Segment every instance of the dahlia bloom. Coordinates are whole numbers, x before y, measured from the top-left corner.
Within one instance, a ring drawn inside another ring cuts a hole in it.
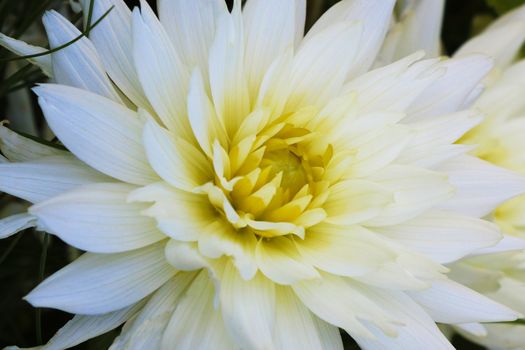
[[[238,0],[230,13],[222,0],[162,0],[158,3],[160,21],[145,2],[131,12],[120,0],[96,0],[92,19],[99,18],[114,4],[112,12],[85,38],[37,63],[50,70],[57,84],[43,84],[34,89],[49,125],[67,150],[41,145],[1,127],[2,151],[10,162],[0,165],[0,190],[34,203],[27,212],[2,220],[0,234],[5,237],[31,225],[51,233],[86,253],[35,288],[26,298],[33,306],[57,308],[77,315],[48,342],[45,349],[64,349],[124,324],[123,330],[110,349],[342,349],[338,327],[346,331],[365,349],[453,349],[434,322],[453,324],[513,320],[522,315],[448,278],[445,264],[500,242],[499,228],[482,218],[504,201],[525,191],[525,178],[467,154],[471,147],[454,143],[481,120],[480,113],[467,107],[493,63],[483,55],[471,55],[458,59],[424,59],[420,52],[378,69],[372,69],[391,20],[394,1],[345,0],[332,7],[303,38],[305,0],[249,0],[242,10]],[[77,37],[79,30],[53,10],[43,18],[52,48]],[[41,49],[2,36],[3,44],[21,53],[37,52]]]
[[[521,6],[498,19],[479,35],[468,41],[455,53],[455,57],[475,53],[486,53],[494,58],[495,66],[484,82],[485,90],[474,103],[473,107],[483,112],[485,116],[484,121],[465,134],[458,142],[475,147],[470,153],[493,164],[524,174],[525,166],[525,102],[522,97],[525,92],[525,61],[516,59],[521,46],[525,39],[525,6]],[[451,270],[449,277],[520,312],[525,312],[525,251],[521,250],[502,252],[507,244],[517,247],[525,247],[525,196],[519,196],[500,205],[489,217],[501,230],[505,235],[499,248],[485,249],[448,266]],[[492,349],[525,349],[525,325],[497,324],[484,325],[472,324],[454,328],[467,338]],[[411,42],[411,49],[418,48],[438,47],[440,41],[431,39],[424,40],[416,37],[423,29],[422,25],[411,26],[404,18],[393,27],[395,32],[387,35],[391,38],[398,36],[417,38]],[[441,19],[421,9],[429,8],[435,1],[422,1],[407,7],[406,12],[419,17],[418,23],[425,23],[426,27],[436,28],[436,33],[440,32]],[[396,47],[396,53],[403,54],[405,49],[391,42],[384,47]]]

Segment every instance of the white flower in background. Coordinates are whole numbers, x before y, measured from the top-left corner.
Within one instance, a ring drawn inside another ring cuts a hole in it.
[[[470,153],[484,160],[519,173],[525,174],[525,83],[525,60],[516,60],[525,37],[525,6],[521,6],[495,21],[486,30],[463,45],[453,56],[460,57],[474,53],[485,53],[495,58],[495,66],[489,76],[484,82],[485,90],[474,103],[474,107],[485,113],[485,120],[465,135],[457,142],[475,147]],[[499,252],[500,248],[506,249],[511,245],[516,246],[525,241],[525,196],[519,196],[504,203],[492,213],[490,219],[499,226],[505,236],[498,248],[485,249],[479,252],[475,256],[463,259],[451,265],[450,277],[520,312],[525,313],[525,251]],[[474,341],[494,349],[516,350],[525,348],[525,325],[496,324],[488,325],[480,325],[472,324],[455,329],[463,335]],[[418,12],[419,21],[425,24],[426,28],[433,27],[440,33],[441,19],[435,17],[429,12]],[[416,27],[402,21],[393,26],[406,37],[416,37],[422,30],[423,26]],[[419,38],[411,44],[412,49],[434,47],[440,42]],[[413,3],[410,12],[436,3],[432,0]],[[387,38],[385,47],[396,47],[396,42],[389,42]],[[408,53],[401,46],[397,48],[399,54]],[[388,34],[388,38],[394,38],[394,34]]]
[[[130,12],[120,0],[96,0],[93,19],[97,19],[114,4],[113,12],[85,38],[51,56],[50,66],[56,83],[34,88],[50,127],[71,153],[35,143],[0,127],[2,151],[11,163],[0,165],[0,189],[34,203],[27,213],[0,221],[0,235],[5,236],[34,224],[87,253],[43,282],[25,298],[35,306],[56,308],[77,314],[48,344],[45,349],[66,348],[126,323],[111,349],[233,349],[341,349],[338,326],[346,331],[365,349],[453,349],[434,322],[453,324],[514,320],[521,315],[447,278],[444,265],[477,250],[495,245],[502,238],[496,226],[481,218],[502,202],[525,191],[524,178],[466,154],[472,148],[453,143],[481,120],[479,113],[465,107],[492,64],[481,54],[460,58],[423,60],[419,52],[379,69],[371,70],[388,28],[394,1],[347,0],[337,3],[303,36],[305,0],[249,0],[242,11],[238,0],[230,14],[222,0],[162,0],[158,3],[160,22],[146,3]],[[80,32],[54,11],[43,17],[52,48],[72,39]],[[13,42],[28,53],[40,49]]]

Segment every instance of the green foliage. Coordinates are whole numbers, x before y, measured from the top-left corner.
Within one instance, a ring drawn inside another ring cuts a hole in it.
[[[487,4],[488,5],[496,11],[498,15],[501,15],[521,5],[525,4],[525,0],[486,0]]]

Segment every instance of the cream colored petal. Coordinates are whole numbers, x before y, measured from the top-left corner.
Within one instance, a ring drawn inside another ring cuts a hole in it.
[[[501,235],[497,227],[488,221],[461,215],[451,212],[431,210],[403,223],[381,227],[377,227],[373,230],[386,236],[407,247],[425,255],[440,263],[448,263],[459,259],[480,248],[488,247],[495,244],[501,239]]]
[[[184,66],[162,26],[146,1],[141,1],[141,11],[135,8],[132,15],[133,45],[133,56],[136,70],[143,89],[151,104],[166,128],[178,136],[190,141],[193,139],[187,117],[186,98],[188,90],[189,78],[188,68]]]
[[[165,242],[163,242],[129,252],[114,254],[98,254],[86,253],[72,263],[49,277],[24,298],[36,307],[46,307],[55,308],[69,312],[90,315],[100,314],[114,311],[130,305],[150,294],[162,285],[177,272],[167,263],[163,253]]]
[[[327,214],[326,222],[338,224],[350,225],[372,219],[381,213],[393,200],[391,192],[387,189],[373,182],[362,180],[346,180],[336,184],[329,189],[329,196],[323,207]]]
[[[247,87],[247,80],[243,63],[245,48],[244,44],[243,21],[241,13],[241,1],[236,1],[231,14],[227,12],[219,15],[217,19],[217,26],[215,38],[210,49],[209,58],[209,67],[211,94],[217,114],[224,125],[229,136],[233,136],[239,127],[243,119],[248,115],[250,107],[250,100],[249,91]]]
[[[452,159],[443,163],[439,166],[438,170],[448,174],[450,183],[456,188],[455,196],[440,206],[441,208],[472,216],[481,217],[491,212],[500,204],[506,200],[525,192],[525,178],[519,175],[502,168],[497,167],[489,163],[475,157],[464,155]]]
[[[127,203],[127,196],[136,187],[120,183],[98,183],[77,188],[30,207],[28,211],[39,219],[39,225],[47,231],[56,235],[69,244],[86,251],[101,253],[112,253],[132,250],[146,246],[165,238],[165,235],[158,230],[153,219],[140,215],[141,210],[144,210],[147,206],[143,204],[133,203]]]
[[[453,197],[454,193],[454,188],[449,182],[446,174],[443,173],[410,166],[391,165],[369,179],[392,193],[394,200],[384,207],[380,214],[366,221],[366,225],[371,226],[385,226],[397,224],[413,218],[427,210]]]
[[[358,43],[359,44],[357,56],[350,70],[347,74],[352,77],[364,73],[371,67],[380,48],[387,31],[394,6],[395,1],[391,0],[344,0],[337,3],[328,10],[314,25],[307,34],[305,41],[309,39],[329,26],[335,23],[346,21],[357,21],[362,23],[363,30],[363,34]]]
[[[245,54],[244,59],[249,89],[251,96],[256,96],[260,85],[266,72],[274,60],[281,55],[288,49],[293,48],[296,37],[296,25],[295,21],[296,11],[296,3],[304,0],[249,0],[243,8],[243,17],[245,37]]]
[[[310,263],[305,261],[289,237],[274,237],[269,240],[262,239],[257,243],[257,247],[255,252],[258,266],[266,277],[277,283],[286,285],[295,283],[303,279],[319,278],[320,276],[316,269]]]
[[[42,157],[39,161],[34,161],[15,163],[8,163],[0,164],[0,190],[33,203],[37,203],[53,197],[78,186],[102,182],[111,182],[112,179],[90,168],[71,155],[65,156],[52,156]]]
[[[221,311],[214,307],[214,287],[212,281],[205,271],[201,271],[182,296],[166,328],[162,337],[161,350],[170,350],[175,348],[188,350],[199,349],[215,349],[222,350],[237,349],[238,345],[234,342],[226,330],[221,315]]]
[[[84,90],[61,85],[47,84],[34,88],[35,93],[39,96],[39,103],[51,128],[64,145],[80,159],[96,169],[120,180],[136,184],[145,184],[153,182],[158,178],[148,163],[141,139],[143,124],[136,113],[123,106],[112,101]]]
[[[204,184],[212,179],[213,173],[210,163],[203,153],[191,144],[179,138],[174,134],[159,126],[154,120],[151,119],[146,122],[143,135],[144,144],[149,162],[153,168],[165,181],[182,190],[191,191],[196,187]]]
[[[90,31],[90,38],[98,52],[107,72],[111,79],[118,87],[135,105],[151,111],[151,107],[145,96],[138,78],[133,61],[133,48],[131,18],[131,12],[126,4],[123,0],[95,0],[92,15],[92,22],[98,19],[113,6],[113,10],[108,14],[106,18]],[[84,21],[86,24],[89,7],[91,0],[81,0],[83,5]]]
[[[61,328],[58,331],[40,350],[60,350],[69,348],[79,344],[85,341],[98,336],[116,328],[134,316],[142,307],[144,303],[139,301],[138,303],[119,310],[99,315],[76,315]]]
[[[220,296],[220,304],[222,312],[222,316],[227,329],[234,340],[240,347],[252,349],[266,349],[274,347],[274,339],[273,335],[275,299],[275,286],[269,279],[259,274],[249,281],[242,279],[237,270],[232,264],[227,264],[221,277]]]
[[[215,37],[215,35],[218,18],[228,12],[225,1],[221,0],[197,0],[193,1],[181,0],[160,0],[157,2],[159,18],[173,44],[179,56],[190,69],[197,67],[201,70],[206,82],[208,77],[208,59],[209,49]]]
[[[6,127],[0,122],[0,150],[10,161],[17,162],[21,162],[37,160],[43,157],[58,155],[63,156],[68,154],[69,152],[61,149],[45,145],[14,132]]]
[[[522,316],[517,312],[482,295],[458,283],[448,279],[438,281],[434,281],[431,288],[424,291],[416,292],[407,292],[411,297],[424,308],[429,315],[437,322],[448,323],[491,322],[500,321],[512,321]]]
[[[107,75],[96,50],[92,42],[88,38],[84,37],[74,43],[66,47],[51,54],[53,67],[54,79],[57,83],[75,87],[90,91],[113,100],[118,103],[123,103]],[[47,11],[43,17],[43,23],[45,27],[51,49],[58,47],[67,43],[81,35],[81,32],[71,23],[65,18],[55,11]]]
[[[343,349],[343,344],[337,327],[331,325],[319,319],[306,308],[289,287],[284,287],[278,286],[276,289],[276,310],[274,331],[275,333],[275,346],[279,349],[296,349],[315,350],[319,349],[328,350]]]
[[[340,22],[329,26],[325,29],[314,35],[308,40],[303,41],[294,58],[290,84],[293,88],[292,93],[286,107],[286,111],[296,111],[300,108],[309,105],[323,106],[331,98],[337,95],[343,85],[346,76],[353,63],[358,50],[358,43],[362,33],[361,25],[354,22]]]

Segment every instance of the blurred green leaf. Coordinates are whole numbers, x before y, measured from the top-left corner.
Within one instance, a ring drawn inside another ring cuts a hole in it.
[[[486,0],[488,6],[489,6],[495,10],[498,14],[499,15],[501,15],[523,4],[525,4],[525,0]]]

